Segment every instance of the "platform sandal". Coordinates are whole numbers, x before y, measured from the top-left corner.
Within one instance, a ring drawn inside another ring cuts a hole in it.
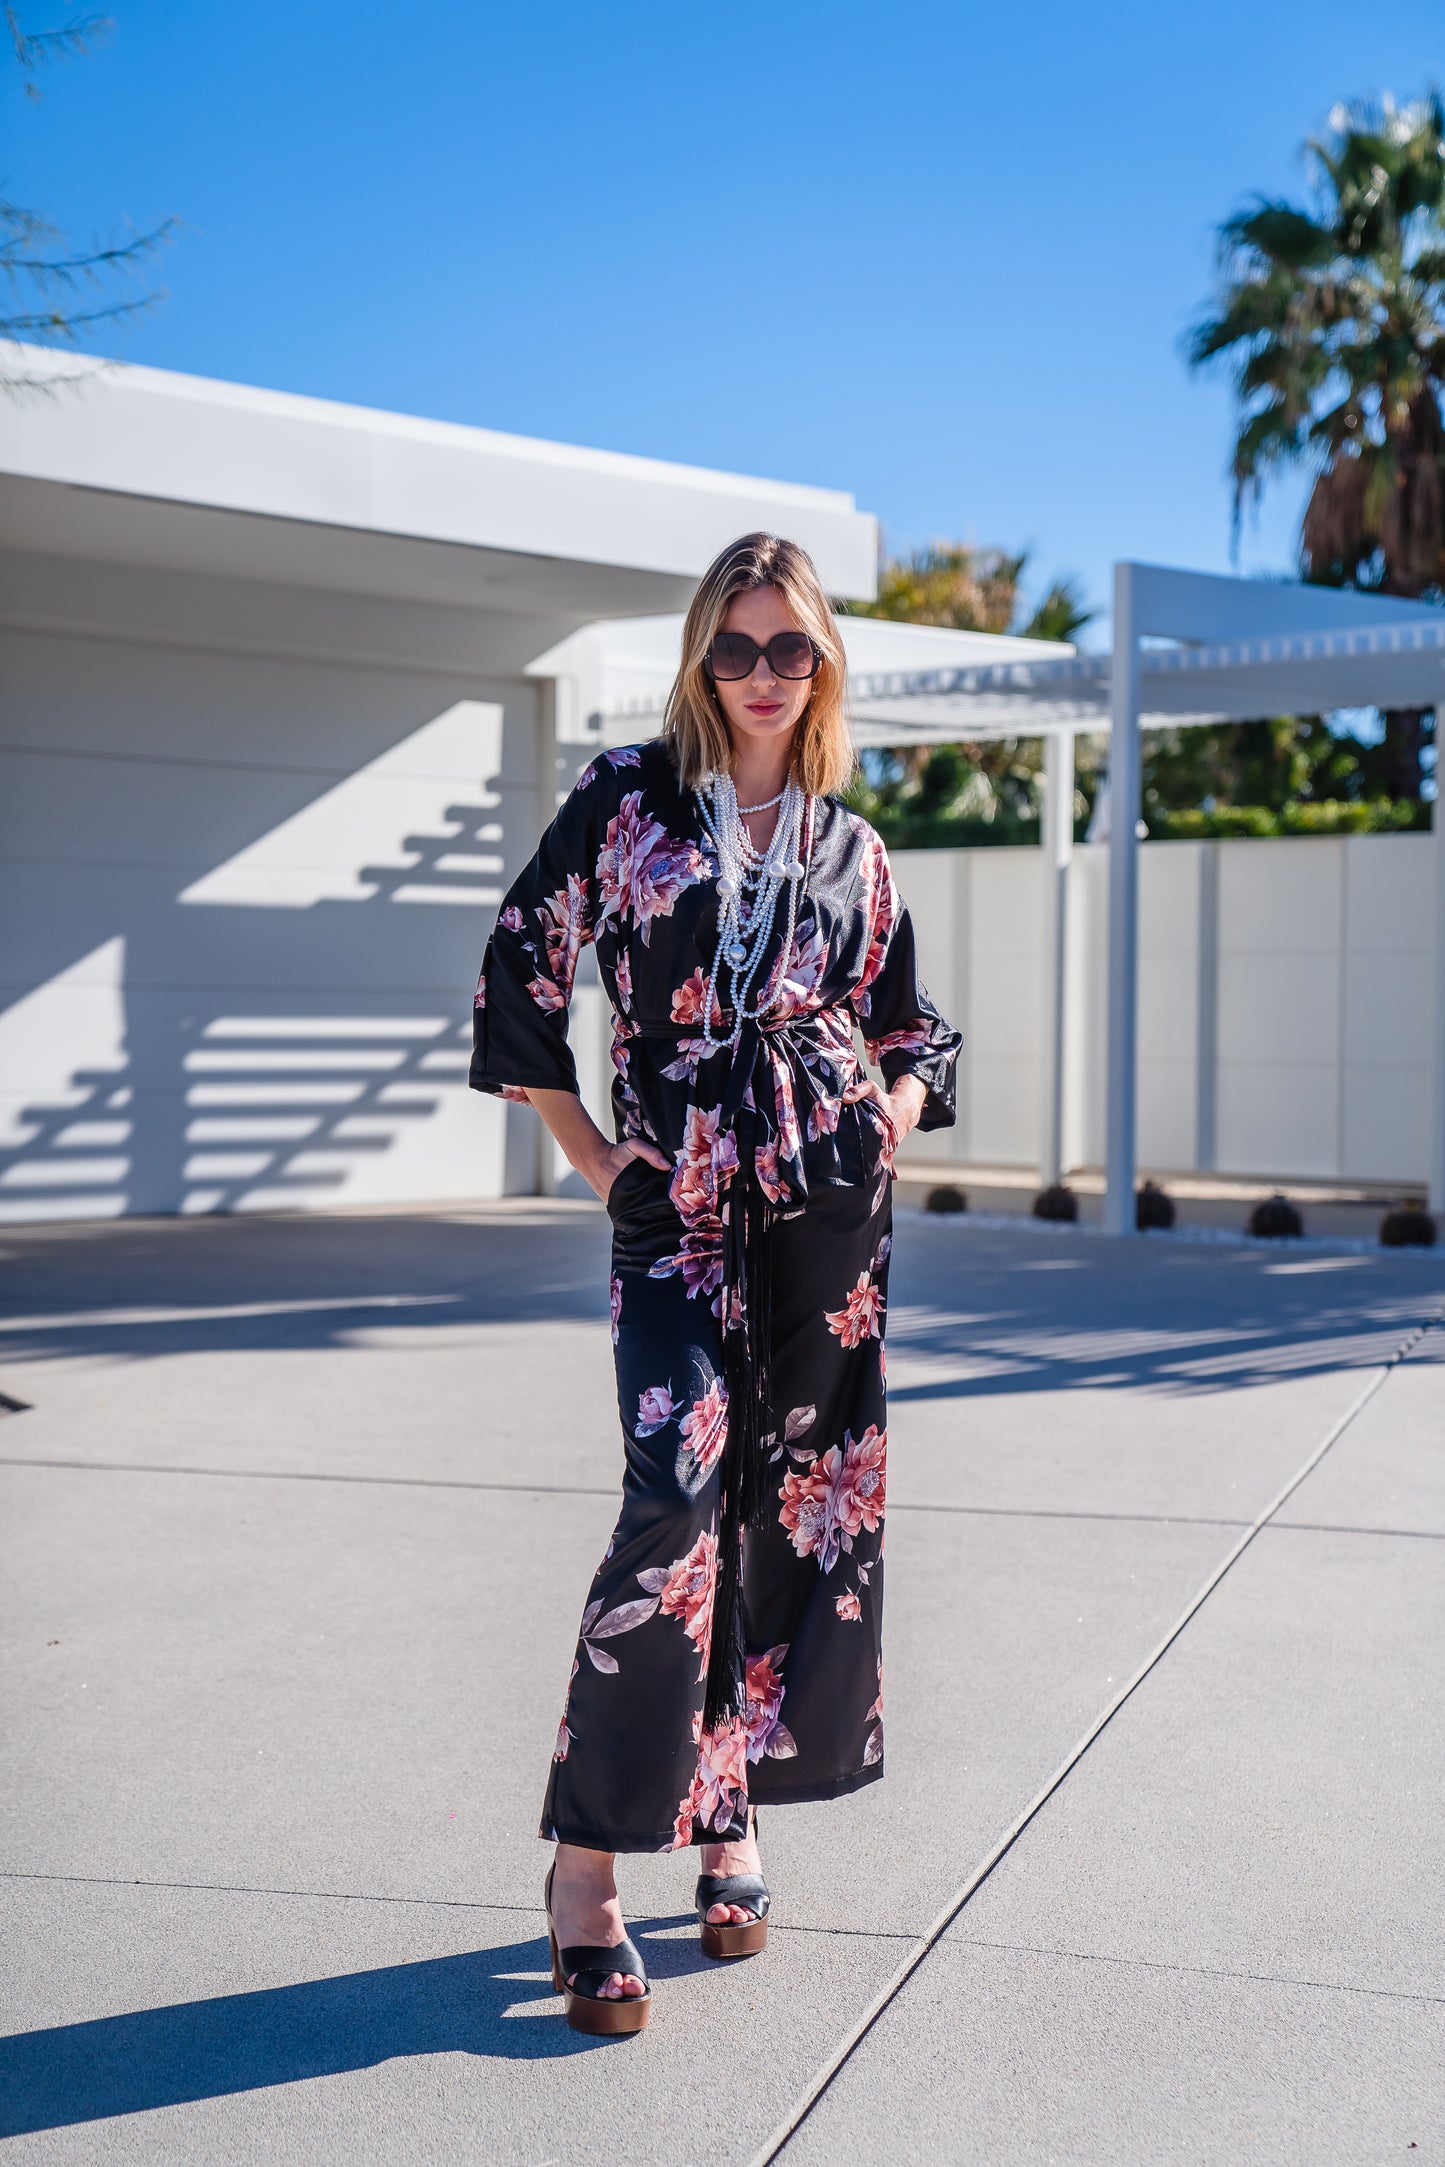
[[[767,1942],[770,1894],[761,1873],[720,1876],[703,1873],[698,1876],[695,1897],[703,1954],[713,1958],[733,1958],[761,1952]],[[707,1911],[719,1904],[744,1906],[755,1913],[753,1918],[744,1922],[714,1923],[707,1921]],[[758,1816],[753,1809],[753,1831],[756,1835]]]
[[[564,1996],[564,2013],[570,2026],[582,2033],[601,2036],[626,2035],[645,2028],[650,2014],[651,1992],[644,1963],[628,1937],[613,1946],[572,1945],[559,1949],[550,1908],[555,1862],[547,1874],[544,1890],[553,1985]],[[641,1979],[646,1990],[641,1996],[602,1997],[600,1988],[612,1974],[631,1975]]]

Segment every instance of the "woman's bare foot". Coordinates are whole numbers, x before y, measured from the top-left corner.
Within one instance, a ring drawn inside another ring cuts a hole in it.
[[[578,1943],[610,1947],[625,1939],[626,1931],[615,1886],[613,1855],[558,1842],[551,1896],[552,1922],[559,1949]],[[644,1982],[632,1974],[612,1973],[603,1983],[598,1993],[605,1999],[635,1998],[648,1991]],[[576,1973],[567,1975],[567,1985],[574,1984]]]
[[[722,1877],[738,1874],[758,1874],[761,1870],[753,1811],[750,1806],[748,1834],[744,1840],[701,1846],[701,1870],[705,1873]],[[736,1903],[726,1904],[718,1903],[710,1907],[706,1915],[707,1923],[720,1925],[748,1923],[756,1918],[756,1912],[745,1905]]]

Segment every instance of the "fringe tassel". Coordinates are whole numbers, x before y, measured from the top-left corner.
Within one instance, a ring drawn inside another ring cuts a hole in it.
[[[728,1433],[722,1464],[717,1565],[703,1723],[711,1731],[746,1713],[745,1630],[742,1578],[743,1530],[765,1525],[768,1505],[769,1457],[774,1443],[770,1383],[772,1212],[755,1176],[750,1142],[730,1187],[724,1238],[723,1313],[723,1371],[728,1400]],[[734,1293],[742,1306],[741,1321],[733,1323]]]

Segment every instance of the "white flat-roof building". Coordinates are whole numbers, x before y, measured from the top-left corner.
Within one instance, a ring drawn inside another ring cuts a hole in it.
[[[877,576],[877,525],[846,493],[673,465],[138,368],[117,368],[0,413],[0,683],[3,687],[3,954],[0,958],[0,1220],[433,1201],[527,1190],[548,1179],[533,1115],[466,1092],[471,994],[492,911],[601,727],[593,716],[666,688],[680,609],[718,547],[750,528],[781,530],[806,545],[835,595],[867,597]],[[859,631],[877,668],[962,666],[986,652],[976,638],[871,624]],[[600,987],[582,985],[574,1025],[582,1073],[599,1087],[604,1059]],[[602,619],[612,647],[641,645],[642,675],[596,661]]]

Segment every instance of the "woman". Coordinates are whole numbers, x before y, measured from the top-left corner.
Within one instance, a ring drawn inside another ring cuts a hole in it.
[[[693,598],[661,739],[601,755],[583,774],[505,899],[477,985],[472,1086],[533,1104],[568,1159],[603,1199],[613,1224],[612,1327],[626,1458],[622,1511],[585,1608],[539,1832],[558,1847],[546,1887],[555,1979],[571,2022],[585,2031],[639,2030],[651,2005],[644,1967],[623,1928],[613,1874],[615,1853],[702,1846],[697,1908],[708,1953],[744,1954],[763,1946],[767,1912],[751,1809],[757,1802],[831,1799],[882,1776],[881,1632],[885,1427],[883,1343],[894,1151],[910,1129],[951,1124],[958,1038],[917,979],[913,930],[877,834],[835,795],[854,769],[844,714],[845,654],[812,563],[797,544],[753,533],[720,554]],[[565,1030],[577,953],[590,939],[613,1009],[613,1143],[582,1109]],[[856,1021],[887,1089],[863,1075],[853,1046]]]

